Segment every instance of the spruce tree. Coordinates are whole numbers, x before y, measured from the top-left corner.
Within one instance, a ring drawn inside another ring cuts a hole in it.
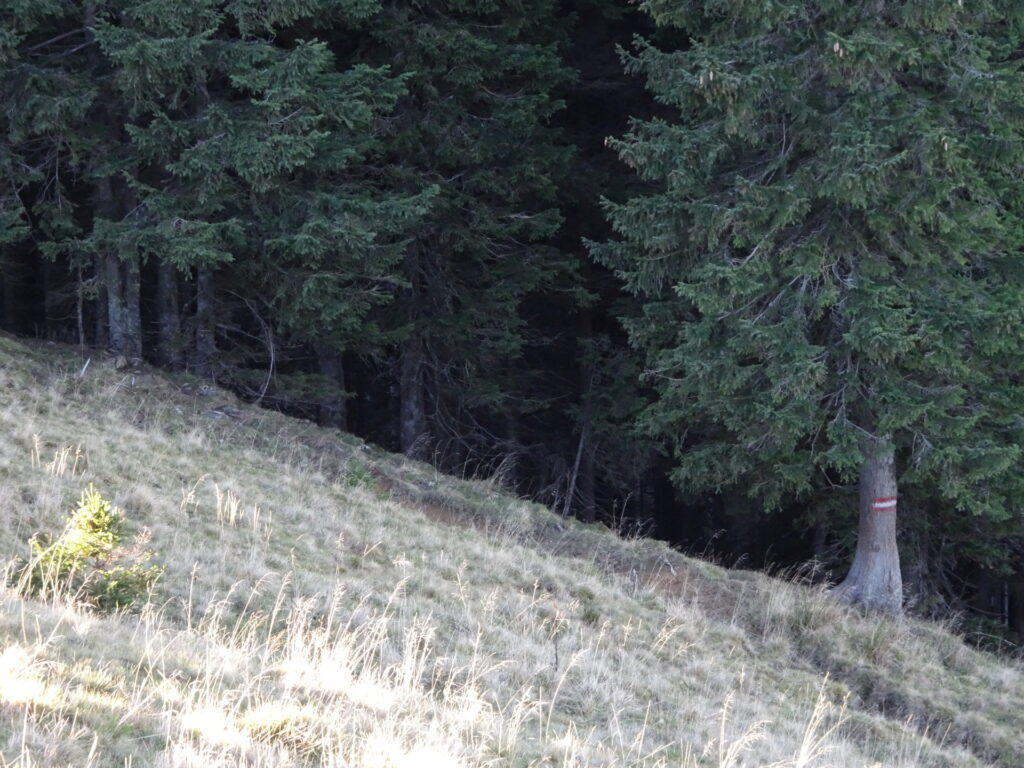
[[[486,0],[429,0],[425,2],[389,1],[372,23],[365,58],[374,65],[388,65],[405,76],[406,92],[385,127],[385,154],[379,167],[388,186],[411,194],[433,184],[438,189],[427,216],[412,230],[399,274],[404,286],[395,303],[379,316],[382,325],[400,334],[395,368],[400,404],[399,444],[404,452],[424,458],[432,441],[440,454],[457,454],[480,436],[484,442],[496,442],[487,423],[522,405],[513,403],[518,360],[531,335],[521,307],[525,297],[553,285],[566,266],[565,257],[547,244],[560,225],[555,186],[568,169],[569,149],[549,123],[562,106],[557,91],[570,79],[558,52],[563,36],[553,0]]]
[[[32,294],[35,262],[49,240],[74,234],[80,224],[75,220],[76,168],[90,155],[93,144],[89,123],[97,92],[95,84],[86,74],[90,41],[82,7],[54,0],[11,0],[0,9],[0,98],[5,106],[0,118],[0,280],[3,284],[4,319],[10,328],[32,329],[32,318],[14,317],[16,308],[24,305],[22,294]],[[77,254],[77,267],[93,268]]]
[[[1024,339],[1024,237],[1020,180],[1024,166],[1024,82],[1021,53],[1024,6],[1008,0],[856,3],[840,2],[711,3],[649,0],[642,5],[658,24],[683,30],[691,43],[666,51],[641,41],[625,64],[644,76],[665,117],[634,124],[628,135],[611,144],[648,186],[648,192],[606,208],[619,238],[593,247],[594,257],[614,268],[643,302],[642,312],[627,321],[633,343],[647,354],[647,374],[659,397],[643,418],[649,433],[670,438],[677,452],[676,483],[688,492],[744,491],[770,508],[820,492],[859,494],[859,531],[854,565],[836,592],[850,602],[897,611],[903,598],[897,547],[897,505],[907,515],[934,505],[1006,525],[1020,522]]]
[[[217,0],[183,3],[155,0],[133,4],[118,24],[100,30],[104,53],[116,64],[118,88],[132,118],[128,130],[142,168],[134,182],[146,214],[131,224],[131,235],[160,262],[184,270],[196,267],[201,306],[209,269],[229,264],[231,291],[249,294],[264,308],[276,328],[297,340],[339,350],[359,335],[369,308],[390,297],[391,269],[401,257],[399,237],[406,226],[422,212],[421,188],[402,196],[385,191],[364,165],[375,146],[375,121],[393,108],[403,83],[386,70],[339,60],[325,39],[362,24],[378,10],[376,4],[357,0],[306,3],[224,2]],[[208,319],[197,318],[197,330],[209,334]],[[197,350],[202,369],[211,350]]]
[[[380,7],[366,0],[314,0],[308,3],[210,0],[113,0],[102,3],[19,2],[0,19],[0,65],[4,66],[5,111],[0,161],[10,193],[0,201],[0,223],[6,256],[31,225],[42,253],[94,272],[95,297],[104,302],[102,327],[114,354],[141,359],[144,338],[140,308],[142,273],[147,264],[157,267],[159,358],[169,364],[181,363],[178,275],[195,279],[192,368],[210,375],[216,359],[217,283],[264,313],[277,331],[336,350],[363,333],[363,317],[393,294],[404,229],[422,213],[429,186],[394,193],[370,167],[380,118],[393,108],[404,86],[387,68],[354,63],[346,45],[330,46],[351,37]]]

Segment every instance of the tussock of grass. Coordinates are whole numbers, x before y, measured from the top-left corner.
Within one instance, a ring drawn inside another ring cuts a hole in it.
[[[619,539],[605,530],[560,519],[541,507],[509,498],[493,483],[456,481],[340,434],[244,405],[220,390],[205,394],[193,382],[149,372],[124,373],[94,362],[81,377],[81,361],[63,348],[0,338],[0,474],[1,558],[7,563],[24,556],[34,533],[59,533],[67,512],[89,482],[110,496],[134,527],[146,527],[164,570],[151,602],[137,612],[96,612],[64,593],[36,600],[10,586],[0,598],[0,766],[353,766],[364,768],[515,766],[840,767],[1019,766],[1024,749],[1024,673],[1020,665],[970,650],[945,629],[910,620],[858,615],[809,588],[684,557],[653,541]]]

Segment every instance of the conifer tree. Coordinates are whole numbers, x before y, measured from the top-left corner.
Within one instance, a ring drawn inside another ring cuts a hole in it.
[[[771,508],[821,489],[859,494],[859,532],[853,566],[837,593],[849,602],[898,611],[902,597],[897,544],[897,505],[907,515],[933,504],[1003,524],[1020,522],[1024,339],[1024,198],[1019,181],[1024,170],[1023,5],[1009,0],[853,3],[841,2],[708,3],[679,0],[647,0],[642,7],[661,25],[686,31],[690,45],[664,51],[641,41],[626,67],[643,75],[666,118],[637,123],[613,147],[649,186],[649,192],[606,208],[620,239],[594,246],[595,257],[616,269],[644,306],[627,324],[634,344],[644,351],[658,400],[644,418],[650,433],[671,438],[677,453],[676,483],[689,492],[742,490]]]
[[[111,350],[132,360],[142,357],[141,269],[156,264],[161,360],[180,363],[178,273],[195,278],[193,368],[206,376],[214,370],[218,281],[263,306],[275,327],[297,338],[337,349],[362,332],[362,320],[372,307],[390,298],[404,229],[422,213],[429,188],[394,194],[365,165],[375,149],[376,121],[393,108],[404,86],[388,69],[337,58],[330,43],[364,24],[380,7],[366,0],[315,0],[306,3],[254,0],[114,0],[102,3],[27,3],[4,18],[3,57],[10,110],[4,133],[5,169],[19,194],[3,201],[4,240],[12,240],[32,217],[48,257],[96,264],[97,283],[103,288]],[[230,277],[213,273],[230,265]]]
[[[84,73],[90,42],[82,7],[53,0],[13,0],[0,9],[0,97],[5,107],[0,117],[0,269],[5,317],[9,327],[32,327],[23,320],[17,324],[13,315],[19,292],[26,291],[30,283],[28,264],[51,238],[63,238],[78,230],[72,201],[76,183],[75,167],[90,154],[92,139],[89,123],[97,88]]]
[[[184,3],[133,3],[127,22],[102,31],[103,50],[116,63],[119,88],[131,111],[131,142],[149,170],[135,181],[148,215],[131,230],[160,261],[180,269],[198,268],[200,294],[209,269],[231,262],[232,290],[255,293],[277,327],[297,340],[339,350],[361,332],[363,319],[372,306],[390,297],[390,270],[402,254],[396,241],[405,227],[422,212],[421,188],[403,196],[387,193],[362,165],[375,146],[374,121],[393,107],[403,84],[386,70],[339,60],[318,33],[328,37],[365,22],[378,8],[362,0],[305,3],[204,1]]]
[[[515,407],[510,401],[518,359],[530,335],[520,307],[524,297],[552,284],[565,267],[565,257],[546,244],[561,223],[555,203],[556,185],[568,168],[569,150],[549,123],[562,105],[556,91],[570,80],[557,49],[563,36],[553,0],[390,1],[373,21],[367,59],[376,65],[387,64],[406,76],[407,92],[386,124],[383,176],[390,187],[412,193],[432,184],[438,189],[428,214],[412,232],[399,274],[405,287],[380,321],[387,327],[399,330],[401,339],[395,374],[400,395],[400,446],[407,454],[425,457],[428,443],[471,442],[470,434],[489,431],[477,421]]]

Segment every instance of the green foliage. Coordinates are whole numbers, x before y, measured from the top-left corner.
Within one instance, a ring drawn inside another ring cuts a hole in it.
[[[117,97],[131,117],[127,130],[139,170],[132,186],[146,213],[122,226],[131,233],[133,248],[183,269],[197,264],[218,265],[227,270],[232,290],[253,296],[268,312],[276,329],[300,341],[343,346],[373,333],[363,320],[372,307],[389,301],[394,289],[393,268],[400,258],[404,230],[423,213],[431,192],[429,183],[399,194],[384,188],[364,166],[377,149],[376,124],[404,92],[403,80],[384,66],[371,67],[336,57],[330,41],[377,10],[376,2],[235,3],[207,0],[202,3],[147,3],[99,30],[100,43],[117,71]],[[324,39],[305,37],[305,24],[323,25]],[[155,178],[144,170],[153,166],[167,170]]]
[[[169,263],[188,276],[198,267],[221,269],[223,282],[266,312],[275,330],[300,341],[342,346],[375,335],[364,319],[371,309],[389,301],[401,281],[395,274],[407,228],[422,215],[434,191],[430,181],[398,189],[384,185],[372,168],[381,121],[405,91],[404,78],[392,73],[387,62],[373,67],[336,54],[348,48],[347,37],[381,9],[375,0],[307,0],[301,3],[212,0],[115,0],[109,3],[21,3],[0,17],[0,95],[10,107],[0,122],[0,244],[23,241],[32,220],[42,254],[114,281],[103,260],[113,256],[131,272],[147,262]]]
[[[356,459],[350,459],[345,466],[344,481],[347,486],[351,488],[363,488],[371,490],[380,490],[381,486],[378,480],[374,475],[369,466],[363,462]]]
[[[32,558],[20,575],[31,594],[62,593],[102,610],[113,610],[129,606],[146,596],[162,573],[162,567],[148,564],[154,553],[148,549],[149,534],[144,530],[128,547],[121,544],[126,532],[123,512],[104,499],[91,483],[82,493],[77,508],[73,511],[63,534],[54,543],[47,543],[43,536],[37,535],[30,540]]]
[[[399,99],[381,142],[383,175],[389,187],[413,193],[430,185],[434,192],[427,215],[410,227],[405,259],[395,273],[401,285],[394,302],[378,312],[381,326],[396,330],[398,339],[409,339],[430,370],[430,409],[445,428],[468,433],[482,415],[503,414],[512,407],[516,363],[530,343],[539,341],[531,331],[521,305],[529,295],[560,289],[569,273],[569,259],[549,244],[562,223],[556,200],[557,186],[568,174],[571,148],[551,122],[564,106],[558,92],[572,80],[560,54],[566,31],[552,0],[466,2],[462,0],[403,1],[389,4],[370,22],[367,63],[376,66],[397,61],[407,93]]]
[[[1007,527],[1020,526],[1024,393],[1018,373],[1024,363],[1024,209],[1019,180],[1024,161],[1024,82],[1020,52],[1024,7],[1014,2],[853,4],[832,0],[811,6],[798,2],[718,4],[649,0],[643,6],[660,25],[684,29],[690,43],[668,51],[643,42],[625,60],[630,71],[644,76],[665,117],[640,123],[612,145],[647,185],[646,193],[606,208],[619,239],[592,247],[595,257],[615,269],[643,305],[627,322],[632,341],[646,356],[646,375],[660,396],[642,418],[648,433],[668,439],[677,451],[676,483],[687,493],[739,490],[772,506],[851,486],[861,462],[861,435],[890,433],[896,443],[903,505],[952,516],[977,515]]]

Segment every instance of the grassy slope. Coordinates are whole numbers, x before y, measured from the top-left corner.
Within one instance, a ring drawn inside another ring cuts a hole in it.
[[[42,603],[6,590],[0,597],[0,765],[191,766],[323,765],[386,768],[461,766],[1008,766],[1024,765],[1024,668],[965,648],[955,636],[932,624],[857,615],[804,587],[687,558],[654,541],[625,541],[600,528],[577,525],[483,483],[456,481],[363,444],[354,438],[241,404],[221,391],[198,393],[183,379],[119,372],[94,361],[80,378],[81,360],[65,347],[23,344],[0,335],[0,507],[3,562],[26,552],[25,541],[36,531],[58,532],[82,488],[91,481],[124,508],[133,527],[148,527],[167,570],[150,605],[136,615],[102,616],[58,600]]]

